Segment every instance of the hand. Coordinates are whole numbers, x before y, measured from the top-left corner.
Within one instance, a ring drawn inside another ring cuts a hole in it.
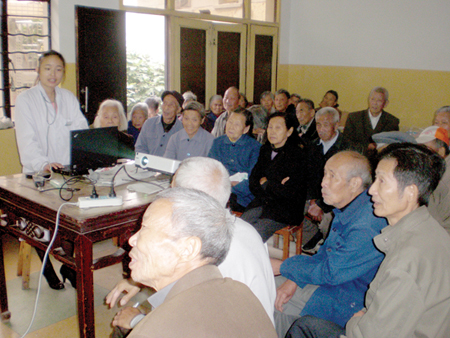
[[[313,220],[319,222],[322,220],[322,217],[324,213],[322,209],[314,202],[316,201],[311,201],[310,207],[308,209],[307,213],[311,218]]]
[[[287,178],[284,178],[281,182],[282,186],[283,185],[289,180],[289,177],[285,177]]]
[[[111,308],[115,306],[116,302],[122,293],[125,292],[127,293],[121,299],[119,303],[122,307],[123,306],[128,303],[132,297],[133,297],[140,291],[140,287],[135,284],[132,280],[123,279],[114,287],[106,297],[105,301]]]
[[[43,170],[47,172],[51,172],[52,170],[53,169],[64,168],[64,166],[62,164],[54,162],[54,163],[47,164],[44,168]]]
[[[270,260],[274,275],[276,276],[281,274],[280,272],[280,268],[283,261],[282,261],[278,259],[270,258]]]
[[[240,183],[239,181],[231,181],[231,186],[233,187]]]
[[[364,309],[362,310],[361,310],[354,314],[353,317],[359,317],[363,316],[366,312]]]
[[[277,290],[277,293],[275,303],[275,307],[278,311],[283,312],[283,305],[287,303],[293,296],[294,295],[297,288],[297,287],[296,283],[290,280],[286,280]]]
[[[266,177],[264,177],[260,179],[260,185],[262,185],[268,181]]]
[[[119,326],[126,329],[131,329],[130,323],[133,318],[141,313],[139,309],[132,307],[126,307],[122,309],[115,315],[115,316],[112,323],[113,326]]]

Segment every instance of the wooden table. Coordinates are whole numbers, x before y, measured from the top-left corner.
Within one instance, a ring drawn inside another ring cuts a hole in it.
[[[52,255],[58,260],[72,267],[77,272],[77,294],[80,337],[95,337],[94,314],[93,271],[105,267],[121,262],[123,257],[127,257],[126,251],[121,248],[114,254],[93,260],[93,243],[115,237],[119,238],[119,247],[125,244],[132,233],[140,228],[142,215],[147,207],[155,198],[155,194],[150,195],[127,191],[127,184],[115,188],[117,196],[122,196],[124,202],[121,207],[111,207],[83,209],[70,205],[64,206],[61,212],[58,235],[52,250],[60,247],[61,239],[69,240],[74,243],[75,257],[69,257],[53,250]],[[35,247],[45,250],[48,243],[43,243],[32,238],[12,225],[20,216],[53,232],[55,225],[57,210],[64,201],[60,199],[58,190],[40,192],[35,188],[33,180],[25,178],[22,174],[13,175],[0,177],[0,208],[7,216],[8,225],[0,227],[0,236],[7,233],[24,240]],[[9,316],[4,268],[2,242],[0,237],[0,304],[1,316],[3,320],[8,320]],[[75,193],[70,202],[77,202],[79,196],[90,196],[93,186],[83,183],[77,183],[77,187],[82,189]],[[98,195],[108,195],[109,187],[97,187]],[[44,188],[51,188],[48,182]],[[167,179],[167,176],[161,177],[159,179]]]

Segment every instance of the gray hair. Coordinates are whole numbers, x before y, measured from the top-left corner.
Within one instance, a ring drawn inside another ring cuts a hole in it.
[[[347,181],[350,181],[353,177],[358,177],[362,179],[362,187],[365,191],[372,183],[372,171],[370,163],[368,159],[363,155],[355,151],[342,151],[337,154],[344,155],[351,157],[347,165],[348,166],[347,177]]]
[[[197,96],[191,91],[188,91],[184,92],[182,96],[183,96],[184,100],[184,101],[188,101],[192,100],[193,101],[197,101]]]
[[[446,113],[450,115],[450,106],[442,106],[442,107],[436,110],[434,114],[434,117],[433,122],[434,124],[434,120],[439,113]]]
[[[171,226],[170,234],[176,240],[187,237],[194,236],[199,238],[202,242],[200,255],[211,264],[218,265],[223,262],[228,253],[233,233],[233,226],[234,220],[230,213],[213,198],[209,195],[199,190],[182,188],[167,189],[156,196],[156,200],[161,199],[166,199],[170,201],[172,205]]]
[[[384,95],[384,97],[385,101],[389,101],[389,93],[387,89],[383,87],[379,86],[377,86],[370,91],[368,99],[369,97],[369,100],[373,93],[379,93]]]
[[[225,208],[231,193],[231,185],[228,172],[222,163],[212,158],[200,157],[191,157],[182,161],[174,177],[174,186],[177,187],[196,189],[200,190],[215,198]]]
[[[273,101],[274,99],[274,94],[270,91],[264,91],[260,96],[260,100],[264,99],[265,97],[270,96]]]
[[[94,128],[100,128],[100,120],[99,116],[100,116],[104,108],[109,107],[114,107],[117,109],[119,116],[119,123],[118,130],[122,131],[127,130],[128,124],[127,126],[127,121],[122,103],[120,101],[112,99],[105,99],[100,105],[95,118],[93,125]]]
[[[156,111],[159,107],[160,103],[160,98],[155,96],[153,96],[146,99],[145,102],[148,107],[148,108],[152,109]]]
[[[316,118],[320,116],[331,115],[333,119],[333,123],[339,123],[340,119],[340,115],[338,111],[334,108],[330,107],[324,107],[317,111],[315,116]]]
[[[148,105],[145,103],[141,103],[143,102],[135,104],[128,115],[128,120],[131,120],[133,116],[133,115],[136,111],[140,111],[144,113],[145,119],[148,119]]]
[[[183,115],[186,110],[192,110],[197,111],[200,115],[202,120],[206,115],[204,105],[196,101],[192,101],[188,103],[187,104],[184,108]]]
[[[216,100],[222,100],[223,102],[223,97],[220,95],[216,95],[218,94],[211,96],[210,101],[209,99],[209,104],[211,107],[212,102]]]

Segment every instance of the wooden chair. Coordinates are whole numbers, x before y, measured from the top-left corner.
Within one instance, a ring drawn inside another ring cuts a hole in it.
[[[277,249],[279,246],[279,235],[283,236],[283,253],[282,260],[289,258],[289,252],[290,242],[294,240],[296,247],[296,255],[302,254],[302,243],[303,221],[300,225],[296,226],[291,225],[277,231],[275,233],[273,237],[273,246]]]

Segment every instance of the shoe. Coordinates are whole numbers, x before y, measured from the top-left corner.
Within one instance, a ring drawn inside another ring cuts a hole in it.
[[[316,253],[324,241],[322,233],[319,230],[306,244],[302,246],[302,250],[306,252],[311,252]]]
[[[76,272],[67,266],[66,265],[62,265],[60,269],[60,274],[62,275],[63,279],[63,283],[65,283],[65,279],[69,279],[70,283],[71,283],[72,287],[76,289]]]
[[[64,289],[64,285],[59,279],[53,269],[51,269],[51,271],[46,267],[44,270],[44,277],[45,277],[50,288],[54,289],[55,290],[59,290]]]

